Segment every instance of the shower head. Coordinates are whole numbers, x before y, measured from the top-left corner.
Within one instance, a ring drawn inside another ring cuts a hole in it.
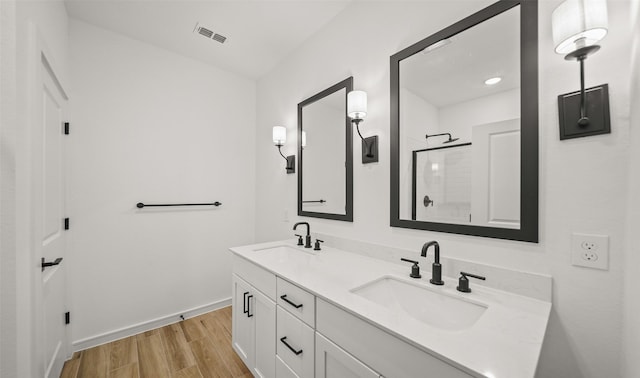
[[[427,140],[429,137],[442,136],[446,135],[448,136],[448,140],[444,141],[443,144],[447,144],[459,140],[459,138],[452,138],[451,134],[449,133],[440,133],[442,134],[438,134],[428,135],[428,134],[425,136]]]

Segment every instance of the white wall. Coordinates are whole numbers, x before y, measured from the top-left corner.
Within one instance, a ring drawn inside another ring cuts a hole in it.
[[[625,262],[624,315],[624,342],[623,346],[624,356],[623,372],[625,377],[633,377],[640,376],[640,296],[638,292],[640,272],[640,238],[637,233],[640,228],[640,199],[638,195],[640,191],[640,0],[632,0],[631,23],[633,30],[632,59],[630,59],[631,75],[630,122],[631,128],[630,132],[629,181],[627,216],[627,226]]]
[[[0,181],[0,376],[8,377],[17,375],[17,356],[15,347],[17,342],[16,297],[16,210],[15,206],[16,190],[16,170],[15,151],[17,127],[16,126],[16,18],[15,1],[1,1],[0,6]]]
[[[455,136],[461,139],[456,143],[471,142],[472,132],[473,126],[482,125],[512,119],[520,118],[520,89],[518,88],[496,93],[486,96],[463,102],[442,107],[439,112],[439,120],[441,132],[450,132],[454,138]]]
[[[69,185],[69,202],[71,222],[70,287],[72,306],[74,348],[84,347],[135,332],[140,329],[126,329],[118,334],[113,331],[143,323],[142,327],[152,327],[154,320],[176,322],[179,314],[191,309],[227,302],[231,295],[231,261],[228,247],[250,243],[254,241],[255,177],[255,82],[213,67],[73,19],[70,24],[72,84],[72,122],[70,140],[71,171]],[[149,208],[138,210],[135,203],[192,203],[222,201],[221,207],[159,209]],[[283,171],[281,158],[277,167]]]
[[[610,30],[601,51],[587,60],[586,86],[609,83],[612,119],[612,134],[560,142],[558,134],[557,95],[576,90],[579,85],[579,66],[554,53],[550,24],[551,12],[561,1],[541,1],[539,10],[540,86],[540,244],[532,244],[389,227],[389,58],[392,54],[471,13],[465,6],[477,9],[490,2],[421,2],[354,2],[316,35],[258,83],[257,142],[257,209],[256,238],[261,241],[292,237],[291,224],[300,218],[291,215],[296,213],[296,178],[282,173],[281,158],[273,152],[270,136],[272,126],[284,123],[291,131],[295,126],[296,104],[301,100],[341,79],[354,75],[354,88],[368,91],[369,113],[362,127],[363,135],[380,135],[380,160],[378,164],[354,164],[354,223],[309,219],[312,231],[415,250],[418,257],[420,246],[427,240],[440,240],[443,255],[521,270],[551,274],[554,278],[554,305],[538,371],[538,377],[614,377],[620,375],[623,251],[626,202],[629,148],[628,138],[629,64],[629,3],[625,1],[610,2]],[[610,268],[607,272],[570,266],[570,242],[572,231],[610,235]],[[354,143],[354,157],[360,157],[360,143]]]

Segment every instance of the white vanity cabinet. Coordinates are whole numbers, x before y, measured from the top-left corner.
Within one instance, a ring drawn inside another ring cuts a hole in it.
[[[275,290],[275,276],[271,273],[261,269],[254,265],[247,262],[234,263],[234,273],[232,277],[233,288],[232,307],[232,344],[234,349],[255,377],[276,378],[275,355],[275,342],[276,306],[274,298]],[[271,292],[271,297],[267,296]]]

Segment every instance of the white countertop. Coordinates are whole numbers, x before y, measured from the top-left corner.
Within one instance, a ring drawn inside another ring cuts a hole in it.
[[[445,286],[437,286],[427,283],[431,276],[430,264],[418,256],[407,256],[407,258],[421,260],[422,279],[412,279],[408,277],[411,264],[404,266],[333,248],[323,245],[321,252],[297,246],[293,240],[287,240],[230,248],[233,253],[246,259],[285,279],[305,288],[316,295],[421,349],[475,376],[499,378],[515,378],[534,377],[551,308],[552,303],[481,286],[476,280],[471,280],[472,293],[461,293],[456,290],[457,278],[443,277]],[[431,290],[452,296],[485,304],[488,308],[473,326],[467,329],[456,331],[443,330],[421,322],[406,314],[390,310],[351,292],[355,288],[386,275],[409,281],[422,283]],[[264,250],[278,246],[289,246],[299,251],[272,253]]]

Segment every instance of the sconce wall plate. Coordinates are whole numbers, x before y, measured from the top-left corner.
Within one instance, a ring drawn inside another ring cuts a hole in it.
[[[580,91],[558,95],[559,122],[560,140],[576,138],[610,133],[610,111],[609,104],[608,83],[598,86],[585,89],[586,103],[586,113],[589,119],[589,124],[585,126],[581,126],[577,123],[580,116]]]
[[[295,173],[295,155],[288,155],[290,156],[286,156],[286,172],[287,174],[291,174]]]
[[[379,162],[378,155],[378,135],[374,136],[368,137],[362,140],[362,164],[370,163]],[[367,145],[369,148],[370,156],[367,156]]]

